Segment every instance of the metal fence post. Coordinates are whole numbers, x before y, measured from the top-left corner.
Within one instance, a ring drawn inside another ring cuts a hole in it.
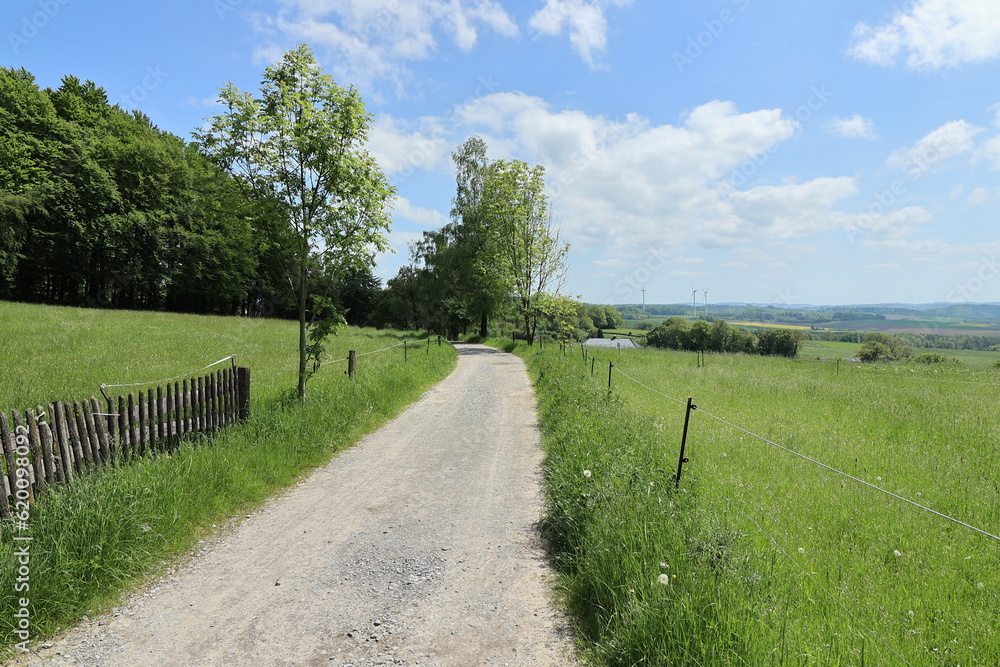
[[[693,397],[688,397],[683,428],[681,444],[675,483],[675,488],[679,487],[683,466],[689,459],[685,457],[686,441],[688,433],[690,415],[693,410],[697,409],[697,406],[693,404]]]

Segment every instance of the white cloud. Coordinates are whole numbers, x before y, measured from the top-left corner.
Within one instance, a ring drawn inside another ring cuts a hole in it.
[[[992,0],[917,0],[906,10],[898,12],[887,24],[873,26],[863,22],[855,26],[849,54],[858,59],[885,66],[895,64],[900,57],[905,57],[906,66],[913,69],[936,69],[986,61],[1000,56],[1000,13]]]
[[[396,197],[393,206],[392,216],[395,220],[400,218],[414,222],[430,228],[438,228],[450,222],[447,217],[439,211],[415,206],[406,197]]]
[[[849,118],[834,118],[828,125],[831,130],[843,137],[848,138],[862,138],[872,140],[878,139],[874,129],[874,121],[863,117],[859,114],[855,114]]]
[[[382,114],[377,117],[369,135],[368,149],[387,175],[409,175],[413,170],[432,168],[444,162],[449,154],[451,143],[439,121],[435,119],[425,119],[414,124],[418,127],[412,130],[390,115]]]
[[[607,20],[605,14],[606,8],[615,6],[622,7],[631,5],[633,0],[546,0],[545,6],[534,14],[529,21],[529,26],[538,33],[550,36],[560,35],[564,30],[568,30],[571,44],[579,56],[589,65],[594,66],[597,54],[604,51],[607,41]]]
[[[983,149],[983,155],[992,162],[993,169],[1000,169],[1000,135],[993,137],[987,141]]]
[[[975,205],[980,205],[989,202],[994,196],[994,192],[988,188],[980,187],[973,190],[968,199],[969,203]]]
[[[723,268],[738,269],[749,269],[753,267],[751,265],[744,262],[738,261],[731,261],[723,264],[722,265]]]
[[[855,229],[863,229],[866,235],[866,241],[879,241],[889,239],[901,239],[914,233],[925,223],[930,222],[934,216],[925,208],[918,206],[912,206],[877,214],[866,213],[859,218],[851,221]]]
[[[705,260],[700,257],[675,257],[672,261],[681,264],[703,264]]]
[[[488,30],[507,37],[516,37],[520,33],[517,25],[500,3],[490,0],[332,0],[281,0],[283,9],[274,17],[257,17],[260,27],[283,41],[304,42],[332,51],[336,76],[363,86],[380,79],[395,81],[399,88],[407,75],[406,62],[429,59],[438,52],[442,40],[449,40],[466,53],[476,46],[481,30]],[[276,51],[275,45],[265,45],[260,50],[263,55]]]
[[[962,120],[947,123],[920,139],[913,147],[893,153],[888,160],[889,166],[906,171],[912,179],[925,173],[938,163],[973,150],[973,139],[984,129]]]
[[[760,154],[793,137],[798,125],[778,108],[740,113],[732,102],[713,101],[693,109],[675,125],[655,125],[635,114],[618,120],[588,115],[580,111],[555,109],[542,99],[519,93],[496,93],[466,103],[457,109],[453,117],[471,131],[481,133],[494,154],[512,155],[544,166],[555,212],[576,247],[602,247],[617,253],[633,251],[643,246],[665,247],[694,241],[706,248],[765,239],[790,239],[845,225],[843,215],[834,210],[839,200],[857,193],[853,178],[821,178],[807,183],[764,186],[745,191],[722,188],[722,180],[750,156]]]

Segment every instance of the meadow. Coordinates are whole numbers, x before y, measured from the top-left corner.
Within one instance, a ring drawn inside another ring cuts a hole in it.
[[[0,567],[0,658],[19,640],[12,634],[16,598],[29,595],[32,638],[39,639],[89,614],[115,604],[129,590],[151,578],[219,526],[235,520],[386,421],[452,370],[458,358],[452,346],[416,342],[404,363],[403,347],[384,349],[415,338],[413,333],[344,328],[327,345],[331,362],[345,356],[350,348],[359,352],[356,381],[346,378],[344,362],[325,365],[310,381],[308,402],[303,406],[294,399],[297,325],[287,321],[32,306],[0,302],[0,410],[22,409],[40,402],[98,395],[98,385],[153,381],[191,372],[231,354],[237,354],[237,364],[251,366],[251,415],[249,421],[223,431],[210,440],[195,437],[168,455],[154,456],[92,473],[68,487],[50,489],[33,505],[29,527],[31,535],[30,591],[17,593],[14,566]],[[0,527],[0,563],[15,564],[9,525]]]
[[[521,348],[537,380],[547,454],[545,471],[550,497],[545,521],[560,565],[561,582],[589,656],[600,664],[755,665],[1000,665],[1000,632],[995,621],[1000,599],[1000,466],[995,454],[1000,436],[1000,417],[994,407],[1000,391],[1000,374],[986,369],[894,365],[884,366],[711,354],[700,367],[693,353],[647,350],[592,351],[598,360],[593,377],[579,349],[530,351]],[[683,477],[674,489],[685,400],[694,397]],[[608,362],[614,362],[613,390],[608,393]]]

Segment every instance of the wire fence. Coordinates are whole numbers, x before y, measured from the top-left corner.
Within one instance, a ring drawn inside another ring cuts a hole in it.
[[[1000,543],[1000,536],[905,497],[809,456],[783,445],[727,419],[707,411],[703,405],[690,408],[705,416],[768,445],[785,452],[851,481],[925,512],[973,531]],[[624,372],[613,362],[608,362],[609,373],[615,373],[654,394],[685,406],[687,402],[656,389]],[[597,361],[584,347],[584,355]]]
[[[1000,543],[1000,536],[983,528],[894,492],[776,441],[708,409],[711,405],[695,405],[690,398],[686,401],[640,379],[634,371],[622,368],[625,355],[617,354],[613,360],[598,360],[586,347],[581,346],[583,359],[591,365],[591,378],[600,377],[603,383],[603,373],[597,373],[597,366],[607,369],[608,392],[613,390],[612,379],[616,376],[651,394],[671,402],[687,406],[678,467],[677,482],[679,486],[681,467],[689,461],[684,455],[684,447],[688,429],[687,418],[693,413],[699,413],[706,419],[751,438],[806,464],[834,475],[846,482],[874,492],[901,506],[915,510],[926,516],[958,526],[973,535]],[[794,550],[785,545],[757,519],[753,517],[748,507],[743,507],[732,498],[721,483],[710,475],[698,474],[698,480],[713,487],[719,496],[773,546],[778,554],[806,577],[865,634],[882,646],[903,664],[911,664],[888,637],[878,631],[836,593],[823,583],[820,576],[804,566],[793,554]],[[935,378],[931,381],[954,382],[992,386],[999,384]]]

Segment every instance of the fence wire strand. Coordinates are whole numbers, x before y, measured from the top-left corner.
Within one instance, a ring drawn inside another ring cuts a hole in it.
[[[204,367],[200,369],[173,377],[165,379],[148,382],[131,383],[123,384],[111,384],[103,383],[99,386],[103,389],[110,388],[135,387],[141,386],[162,384],[190,376],[235,358],[237,354],[232,354],[228,356]]]
[[[929,513],[974,531],[999,542],[1000,537],[970,524],[933,509],[890,491],[796,451],[750,431],[714,414],[710,413],[699,407],[697,411],[730,427],[744,433],[765,443],[858,483]]]
[[[359,358],[397,348],[409,343],[420,342],[427,339],[416,339],[409,341],[403,341],[393,345],[370,351],[356,354],[354,358]],[[298,369],[295,368],[284,371],[259,377],[253,379],[261,380],[270,379],[291,373],[297,373]],[[345,357],[338,359],[325,361],[320,364],[320,367],[332,364],[345,362],[349,359]],[[327,379],[333,376],[325,376],[321,378],[317,378],[317,380]]]
[[[841,476],[924,511],[956,524],[999,542],[1000,537],[985,530],[916,502],[903,496],[882,488],[865,480],[782,445],[707,411],[699,406],[695,411],[781,450]],[[622,372],[618,367],[612,367],[623,376],[652,392],[679,403],[683,402],[638,381]]]

